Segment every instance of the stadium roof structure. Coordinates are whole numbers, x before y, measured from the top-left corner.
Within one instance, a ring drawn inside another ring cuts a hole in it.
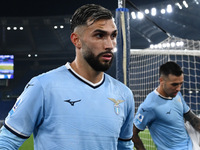
[[[80,6],[84,4],[91,3],[99,4],[111,10],[115,15],[115,11],[118,6],[118,1],[108,0],[90,0],[62,1],[64,0],[56,1],[46,1],[32,0],[26,1],[0,1],[0,53],[11,53],[20,55],[29,54],[35,54],[46,55],[44,56],[59,54],[67,59],[67,57],[71,58],[74,57],[74,48],[69,38],[70,36],[69,23],[70,17],[75,10]],[[151,44],[157,44],[165,40],[170,36],[179,37],[177,38],[198,41],[200,40],[200,4],[199,0],[166,0],[162,1],[158,0],[127,0],[125,4],[130,13],[130,29],[131,49],[142,49],[149,48]],[[168,12],[168,8],[171,8],[171,12]]]

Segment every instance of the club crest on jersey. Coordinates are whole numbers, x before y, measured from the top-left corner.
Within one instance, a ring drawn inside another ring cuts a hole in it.
[[[179,102],[181,103],[181,98],[179,96],[178,101]]]
[[[123,100],[116,100],[113,98],[107,98],[110,100],[114,103],[114,110],[117,115],[121,114],[120,113],[120,108],[119,104],[125,101]]]

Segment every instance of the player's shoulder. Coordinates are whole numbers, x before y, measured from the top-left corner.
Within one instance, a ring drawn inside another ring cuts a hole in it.
[[[105,81],[108,82],[110,83],[108,84],[110,84],[116,87],[116,88],[120,88],[126,90],[130,90],[130,88],[120,81],[116,79],[108,74],[105,73]]]
[[[45,85],[46,84],[52,83],[52,80],[54,84],[57,80],[60,80],[64,78],[62,77],[65,73],[62,72],[67,72],[67,70],[65,66],[64,65],[62,66],[59,67],[48,71],[40,74],[32,78],[29,82],[30,83],[37,83]]]
[[[154,107],[155,104],[156,106],[157,99],[160,97],[154,92],[156,91],[153,91],[151,92],[147,95],[145,99],[142,103],[141,105],[145,106],[151,108],[149,107]]]
[[[41,74],[36,77],[39,79],[43,79],[43,81],[46,77],[47,79],[50,78],[56,78],[54,77],[59,78],[63,73],[64,72],[68,71],[67,70],[67,69],[64,65],[62,66],[61,66],[57,68],[50,70]]]

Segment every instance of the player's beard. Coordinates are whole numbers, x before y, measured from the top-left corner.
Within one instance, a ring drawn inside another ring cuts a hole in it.
[[[92,68],[96,71],[107,71],[110,67],[112,63],[113,57],[112,58],[111,60],[106,62],[105,60],[104,63],[101,63],[100,61],[100,57],[105,54],[109,53],[112,54],[112,57],[113,55],[113,53],[111,52],[103,52],[99,54],[96,56],[92,53],[92,50],[88,50],[87,52],[83,54],[84,59],[85,59]]]

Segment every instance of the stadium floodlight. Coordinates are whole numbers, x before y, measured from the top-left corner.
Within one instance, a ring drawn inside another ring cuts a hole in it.
[[[151,10],[151,14],[152,16],[156,16],[157,12],[156,8],[152,8]]]
[[[165,12],[165,9],[161,9],[161,14],[165,14],[166,10]]]
[[[143,19],[144,18],[144,14],[142,12],[138,12],[137,15],[138,19]]]
[[[178,3],[174,4],[180,8],[178,9],[182,9],[182,6]]]
[[[11,30],[11,27],[7,27],[7,30]]]
[[[149,9],[145,9],[145,14],[149,14]]]
[[[184,8],[188,8],[188,5],[186,1],[184,0],[183,3],[183,5],[186,7]]]
[[[132,19],[136,19],[137,18],[135,12],[131,12]]]
[[[167,11],[168,13],[172,13],[172,5],[168,4],[170,5],[167,5]]]

